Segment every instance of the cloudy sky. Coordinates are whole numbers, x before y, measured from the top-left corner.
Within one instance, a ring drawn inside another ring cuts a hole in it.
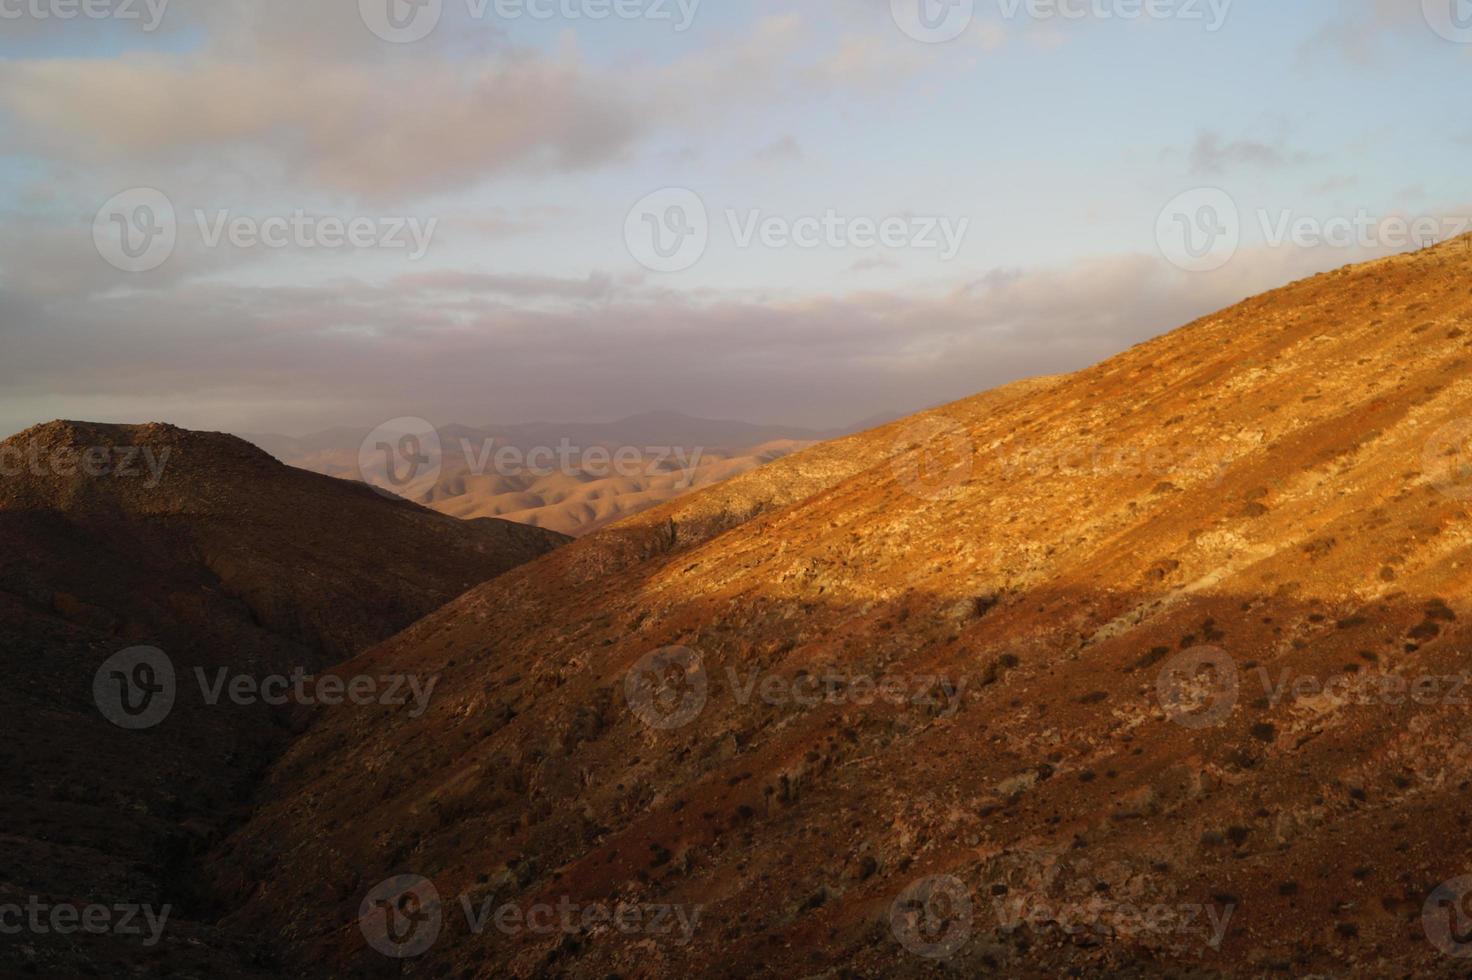
[[[613,418],[650,409],[828,427],[953,399],[1023,376],[1075,369],[1241,298],[1303,275],[1466,230],[1472,117],[1458,107],[1472,59],[1472,5],[1454,0],[524,0],[0,0],[0,431],[61,417],[294,433],[414,414],[443,424]]]

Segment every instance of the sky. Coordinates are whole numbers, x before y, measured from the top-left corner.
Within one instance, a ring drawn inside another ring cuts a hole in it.
[[[416,415],[440,424],[612,419],[649,410],[828,428],[941,403],[1027,376],[1075,370],[1253,294],[1313,273],[1472,231],[1472,197],[1458,180],[1472,145],[1472,120],[1457,99],[1472,63],[1472,2],[1463,0],[416,0],[0,0],[0,432],[60,417],[292,434]]]

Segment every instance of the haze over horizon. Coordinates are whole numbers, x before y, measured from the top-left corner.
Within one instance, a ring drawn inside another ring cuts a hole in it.
[[[1443,110],[1470,52],[1415,2],[1191,3],[1165,19],[1046,15],[1038,4],[979,3],[953,39],[917,38],[887,0],[638,5],[638,18],[539,17],[532,6],[446,2],[422,39],[395,33],[371,3],[174,3],[135,4],[141,20],[5,16],[0,41],[0,204],[10,230],[0,248],[0,432],[56,418],[169,422],[192,428],[298,433],[416,414],[439,424],[617,418],[661,407],[703,417],[829,428],[959,398],[1018,378],[1077,369],[1227,304],[1308,274],[1450,236],[1471,209],[1457,173],[1472,127],[1447,127]],[[1222,213],[1202,189],[1219,189],[1240,212],[1240,245],[1220,266],[1171,253],[1171,207],[1188,223]],[[1354,223],[1364,216],[1372,227],[1333,244],[1271,241],[1297,221]],[[638,234],[699,231],[699,253],[662,258]],[[1387,243],[1384,219],[1428,217],[1435,232]],[[663,225],[672,205],[696,201],[708,227]],[[149,247],[136,262],[116,250],[122,227]],[[892,220],[904,228],[886,248],[870,242]],[[369,247],[337,247],[356,221]],[[173,216],[168,237],[143,220]]]

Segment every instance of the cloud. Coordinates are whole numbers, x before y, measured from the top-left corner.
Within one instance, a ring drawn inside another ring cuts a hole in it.
[[[1309,154],[1288,150],[1280,139],[1270,142],[1251,139],[1228,140],[1215,131],[1206,130],[1199,132],[1188,156],[1191,173],[1199,175],[1214,175],[1242,167],[1253,167],[1272,170],[1282,169],[1311,162],[1312,158]]]
[[[771,163],[799,160],[803,157],[803,151],[796,139],[789,134],[760,148],[754,156],[758,162]]]
[[[190,426],[297,431],[416,414],[438,421],[609,417],[664,405],[702,414],[825,426],[845,424],[882,410],[912,409],[966,395],[1024,376],[1076,369],[1261,290],[1362,256],[1331,249],[1314,252],[1280,249],[1245,254],[1211,276],[1189,276],[1148,255],[1100,258],[1066,268],[995,270],[940,289],[854,290],[807,297],[710,291],[680,292],[637,279],[513,277],[468,272],[414,274],[380,284],[344,280],[303,287],[253,287],[198,281],[164,291],[33,302],[13,284],[0,291],[6,357],[0,371],[7,398],[1,429],[81,412],[104,418],[167,420]]]
[[[377,68],[353,63],[221,61],[196,55],[146,54],[113,59],[54,59],[0,62],[0,111],[10,116],[22,142],[51,157],[102,167],[122,161],[153,161],[166,171],[223,160],[251,166],[284,186],[305,184],[367,198],[396,198],[467,187],[502,171],[573,170],[603,163],[623,152],[641,132],[640,111],[625,94],[591,75],[575,61],[526,56],[450,64],[406,63]]]
[[[1350,175],[1343,175],[1330,177],[1306,189],[1306,194],[1323,194],[1352,189],[1358,186],[1360,181],[1358,176]]]
[[[1429,45],[1441,43],[1427,23],[1421,3],[1410,0],[1342,0],[1328,8],[1333,12],[1322,26],[1300,44],[1298,52],[1299,67],[1307,69],[1326,60],[1338,60],[1357,68],[1369,68],[1379,63],[1382,46],[1394,35],[1403,34],[1417,38]]]

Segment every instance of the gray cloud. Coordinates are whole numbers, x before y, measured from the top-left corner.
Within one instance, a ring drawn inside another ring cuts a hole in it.
[[[1288,149],[1282,140],[1265,141],[1253,139],[1228,140],[1215,131],[1206,130],[1199,133],[1189,153],[1189,166],[1192,173],[1200,175],[1216,175],[1241,167],[1254,167],[1271,170],[1306,164],[1313,160],[1309,154]]]
[[[1069,269],[997,270],[933,295],[870,290],[776,301],[737,294],[691,294],[598,276],[578,281],[443,273],[407,276],[383,286],[349,281],[306,287],[256,289],[212,283],[186,284],[174,290],[35,304],[11,289],[0,291],[7,355],[0,373],[8,397],[0,427],[13,429],[57,415],[166,420],[202,427],[298,431],[417,414],[439,422],[608,417],[655,408],[825,426],[956,398],[1021,377],[1078,368],[1262,289],[1354,258],[1340,253],[1281,251],[1245,255],[1210,278],[1186,275],[1146,256],[1094,260]]]

